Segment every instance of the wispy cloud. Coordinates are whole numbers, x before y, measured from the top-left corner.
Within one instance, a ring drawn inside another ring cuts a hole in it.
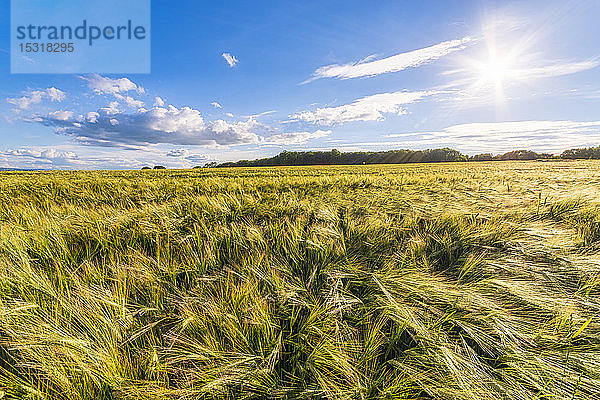
[[[25,110],[29,109],[31,105],[40,103],[44,99],[48,99],[54,102],[62,102],[66,97],[66,93],[54,87],[52,87],[42,90],[31,90],[24,92],[24,96],[17,98],[7,98],[6,101],[7,103],[12,104],[16,106],[18,110]]]
[[[518,65],[506,67],[502,72],[502,78],[507,83],[514,82],[529,82],[533,80],[550,78],[574,74],[593,69],[599,66],[600,62],[595,59],[580,61],[571,61],[559,60],[553,61],[529,60],[526,65],[520,66]],[[496,82],[481,77],[485,74],[485,64],[480,66],[468,68],[460,68],[444,72],[442,75],[451,76],[455,76],[456,79],[440,87],[447,88],[466,86],[481,86],[486,84],[490,86],[495,86]]]
[[[189,155],[190,153],[189,149],[174,149],[165,154],[169,157],[185,157]]]
[[[596,146],[600,139],[600,121],[581,122],[566,120],[553,121],[543,120],[532,120],[528,121],[522,121],[457,124],[438,131],[418,132],[386,135],[388,138],[403,139],[392,142],[372,143],[376,145],[403,146],[417,145],[421,147],[429,147],[441,145],[448,145],[463,151],[474,152],[494,152],[498,153],[518,149],[524,149],[549,152],[560,152],[568,148],[588,146]]]
[[[174,149],[168,152],[167,152],[166,156],[169,157],[174,158],[191,163],[198,164],[210,160],[209,156],[202,154],[192,154],[190,150],[186,148],[180,149]]]
[[[313,73],[313,77],[303,83],[322,78],[334,78],[347,79],[363,77],[370,77],[382,74],[401,71],[406,69],[415,67],[432,62],[442,57],[457,51],[463,50],[470,43],[475,40],[469,37],[466,37],[461,39],[442,42],[431,46],[399,54],[389,57],[372,61],[373,55],[357,62],[340,65],[336,64],[320,67]]]
[[[304,144],[313,139],[321,138],[329,136],[333,132],[330,130],[317,130],[313,132],[301,131],[303,132],[291,132],[272,135],[266,138],[264,143],[269,144]]]
[[[221,109],[222,107],[223,106],[219,103],[215,101],[210,103],[212,104],[211,105],[216,108]]]
[[[273,114],[277,112],[276,110],[270,110],[259,113],[248,115],[242,116],[245,118],[257,118]]]
[[[367,121],[384,120],[384,114],[392,114],[401,115],[407,112],[401,105],[411,104],[418,101],[425,97],[440,93],[432,91],[421,91],[413,92],[399,91],[401,92],[384,93],[363,97],[351,103],[335,107],[325,107],[290,115],[289,118],[293,121],[302,121],[315,124],[327,126],[349,122],[360,121]]]
[[[509,72],[522,79],[536,79],[554,77],[568,75],[577,73],[595,68],[600,64],[597,60],[587,60],[586,61],[572,62],[557,62],[547,65],[519,69],[515,69]]]
[[[232,68],[237,65],[239,61],[238,60],[235,56],[227,52],[223,52],[225,53],[222,53],[222,56],[230,67],[232,67]]]

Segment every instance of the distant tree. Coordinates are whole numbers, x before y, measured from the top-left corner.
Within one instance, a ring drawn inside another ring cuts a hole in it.
[[[494,156],[490,153],[484,153],[482,154],[478,154],[469,158],[470,161],[490,161],[494,160]]]
[[[574,149],[570,149],[563,152],[560,156],[560,158],[567,159],[600,159],[600,146],[596,147],[584,148]]]
[[[380,152],[351,152],[343,153],[335,149],[326,152],[318,151],[310,151],[298,152],[282,151],[279,155],[269,158],[259,159],[251,161],[245,160],[220,164],[219,167],[268,166],[299,165],[350,165],[373,164],[393,164],[427,162],[442,162],[467,161],[468,157],[453,149],[445,148],[444,149],[422,150],[415,151],[409,150],[395,150]]]
[[[166,169],[166,167],[158,165],[156,166],[154,166],[153,169],[158,170]]]
[[[147,166],[145,166],[141,168],[143,169],[141,170],[150,170],[151,168]]]
[[[329,151],[305,151],[293,152],[285,150],[273,157],[253,160],[242,160],[235,162],[229,162],[216,165],[218,167],[278,166],[311,165],[348,165],[381,164],[424,163],[439,162],[484,161],[523,160],[558,159],[600,159],[600,145],[599,147],[567,150],[558,156],[546,153],[538,153],[527,150],[517,150],[494,156],[490,153],[480,154],[470,157],[450,148],[421,150],[410,150],[406,149],[375,152],[341,152],[336,149]]]
[[[217,167],[218,163],[214,161],[206,163],[205,163],[203,167],[204,168],[213,168]]]
[[[512,151],[496,157],[497,159],[502,160],[527,160],[546,159],[554,157],[550,154],[544,153],[539,154],[535,152],[526,150],[515,150],[517,151]]]

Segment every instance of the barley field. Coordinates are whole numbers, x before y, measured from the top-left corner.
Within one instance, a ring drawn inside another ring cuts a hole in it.
[[[554,161],[355,166],[251,168],[98,172],[0,172],[0,399],[600,399],[600,161]]]

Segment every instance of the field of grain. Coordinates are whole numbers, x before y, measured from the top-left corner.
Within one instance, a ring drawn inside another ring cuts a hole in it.
[[[600,161],[554,161],[400,165],[97,172],[0,172],[0,398],[58,399],[600,399]]]

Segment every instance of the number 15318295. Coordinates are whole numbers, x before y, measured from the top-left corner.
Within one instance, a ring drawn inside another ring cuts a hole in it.
[[[35,42],[33,43],[20,43],[19,48],[21,52],[30,53],[70,53],[74,52],[74,43],[61,43],[57,42],[39,43]]]

